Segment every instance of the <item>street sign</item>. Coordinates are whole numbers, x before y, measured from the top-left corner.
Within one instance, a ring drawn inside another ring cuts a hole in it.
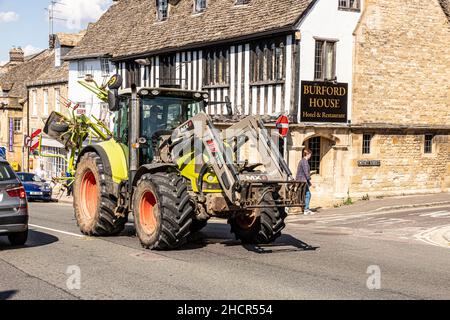
[[[39,129],[32,133],[29,140],[30,153],[32,153],[38,148],[40,143],[39,136],[42,132],[42,131],[43,130]]]
[[[279,132],[282,137],[286,137],[289,131],[289,120],[287,116],[283,115],[281,115],[276,122],[276,126],[279,131]]]

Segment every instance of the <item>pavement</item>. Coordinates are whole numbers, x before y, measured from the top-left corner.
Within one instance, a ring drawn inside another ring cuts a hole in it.
[[[358,233],[370,233],[372,228],[382,226],[381,230],[376,230],[377,233],[389,233],[389,226],[395,225],[394,231],[390,230],[393,236],[396,232],[402,238],[412,237],[418,240],[432,245],[450,248],[450,210],[446,209],[450,206],[450,193],[434,194],[394,197],[365,201],[359,201],[352,205],[329,209],[313,208],[315,215],[309,216],[297,215],[291,215],[285,220],[289,223],[297,223],[300,221],[313,223],[326,224],[333,223],[335,227],[347,227],[352,225],[358,229]],[[417,212],[421,212],[418,218],[421,220],[419,225],[416,220],[411,220],[411,216],[410,212]],[[416,225],[410,226],[413,221]]]
[[[404,196],[386,197],[378,199],[368,200],[367,201],[361,200],[356,202],[351,205],[344,205],[337,208],[311,208],[319,214],[324,214],[328,215],[359,212],[386,211],[410,208],[430,207],[435,206],[450,204],[450,193],[439,193],[437,194],[428,194]]]

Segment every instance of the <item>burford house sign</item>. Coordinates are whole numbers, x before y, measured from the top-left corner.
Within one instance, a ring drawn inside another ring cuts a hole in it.
[[[301,87],[302,91],[301,98],[301,122],[347,122],[348,83],[334,83],[318,82],[302,81]]]

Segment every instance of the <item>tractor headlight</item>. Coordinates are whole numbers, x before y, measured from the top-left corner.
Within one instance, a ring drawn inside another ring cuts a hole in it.
[[[198,93],[198,92],[194,94],[194,97],[198,99],[202,97],[201,93]]]
[[[159,90],[152,90],[151,93],[152,95],[157,96],[161,93],[160,92]]]
[[[144,89],[140,91],[140,95],[146,96],[149,95],[149,91],[145,89]]]
[[[203,94],[203,98],[206,100],[207,99],[209,99],[209,95],[210,94],[207,93]]]

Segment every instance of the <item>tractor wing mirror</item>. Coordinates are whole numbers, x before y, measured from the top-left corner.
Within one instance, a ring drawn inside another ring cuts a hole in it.
[[[109,90],[108,93],[108,104],[109,110],[113,112],[118,111],[120,107],[119,103],[119,99],[118,90],[116,89],[112,90]]]

